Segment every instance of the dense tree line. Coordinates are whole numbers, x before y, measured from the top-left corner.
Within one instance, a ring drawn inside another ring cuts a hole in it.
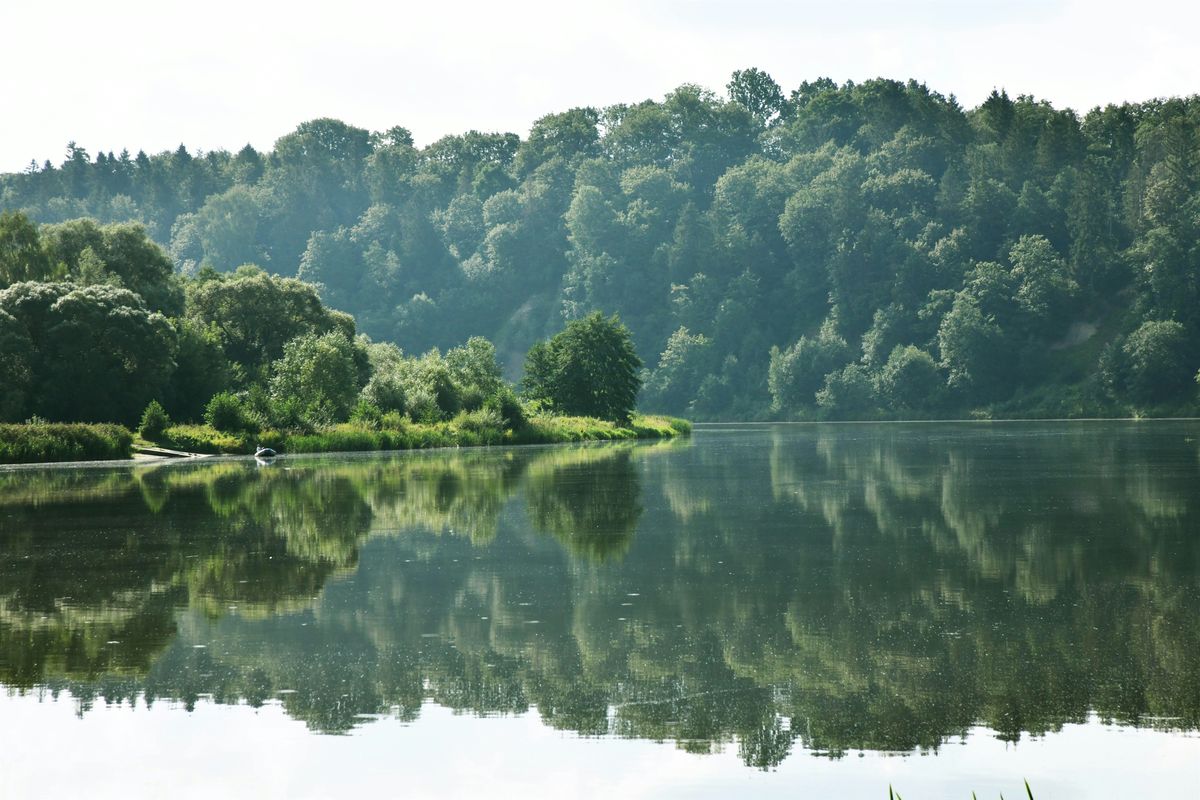
[[[353,419],[368,424],[414,422],[433,423],[475,413],[466,423],[509,429],[524,423],[527,408],[626,422],[629,418],[642,380],[629,332],[617,319],[596,315],[568,323],[563,331],[531,349],[528,404],[503,379],[493,344],[479,336],[443,353],[434,347],[420,356],[407,355],[393,343],[375,343],[358,334],[354,318],[324,305],[314,285],[247,265],[223,274],[206,266],[191,277],[175,272],[167,255],[138,223],[100,225],[89,219],[39,226],[17,211],[0,214],[0,260],[0,423],[34,417],[59,421],[141,421],[142,434],[161,434],[172,420],[197,421],[202,418],[219,431],[253,433],[266,428],[304,430]]]
[[[685,84],[658,101],[569,110],[537,119],[528,136],[470,131],[418,148],[403,127],[375,134],[329,118],[305,122],[266,152],[91,155],[73,143],[63,164],[0,177],[0,206],[52,224],[89,214],[102,222],[140,221],[184,274],[232,273],[245,263],[317,284],[324,303],[353,314],[362,332],[417,353],[486,336],[513,377],[529,348],[570,320],[619,313],[646,368],[642,406],[703,416],[933,414],[977,409],[1063,414],[1194,409],[1200,353],[1200,101],[1195,97],[1097,108],[1084,115],[1000,90],[971,111],[914,81],[806,82],[789,94],[759,69],[735,72],[724,96]],[[0,262],[26,245],[5,233]]]

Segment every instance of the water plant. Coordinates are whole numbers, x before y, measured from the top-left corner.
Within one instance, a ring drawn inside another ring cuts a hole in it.
[[[888,792],[889,800],[902,800],[901,795],[897,792],[894,791],[893,787],[889,784]],[[1024,779],[1024,785],[1026,792],[1027,800],[1034,800],[1034,797],[1027,779]],[[972,800],[978,800],[976,793],[973,790],[972,795]],[[1000,800],[1004,800],[1004,796],[1001,792],[1000,796]]]

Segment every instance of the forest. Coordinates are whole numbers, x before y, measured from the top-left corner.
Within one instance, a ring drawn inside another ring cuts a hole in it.
[[[169,326],[178,344],[137,368],[161,371],[163,362],[213,359],[229,369],[179,371],[211,386],[162,382],[162,403],[189,419],[213,393],[228,390],[261,407],[247,375],[284,356],[283,344],[304,333],[309,350],[367,343],[350,360],[385,363],[432,352],[489,352],[501,375],[515,381],[536,343],[596,312],[626,327],[641,365],[639,407],[702,419],[1175,415],[1196,413],[1200,339],[1200,99],[1194,96],[1076,111],[998,89],[974,110],[915,81],[809,81],[788,92],[760,69],[735,71],[723,94],[686,84],[660,99],[551,113],[534,122],[528,136],[470,131],[418,147],[405,127],[375,133],[331,118],[306,121],[267,150],[92,153],[72,142],[63,161],[0,176],[0,319],[0,373],[21,349],[11,307],[76,306],[79,322],[57,327],[48,353],[94,353],[84,360],[45,355],[62,380],[103,382],[120,355],[86,348],[98,318],[120,319],[127,341],[147,345]],[[48,418],[128,419],[120,386],[107,393],[56,393],[44,408]],[[283,302],[288,322],[240,339],[219,318],[233,293],[258,292],[244,311]],[[331,411],[293,408],[281,415],[329,417]],[[81,416],[72,403],[117,403]],[[346,397],[332,416],[344,415],[358,398]]]
[[[378,343],[358,334],[354,318],[324,305],[314,285],[245,265],[228,274],[204,267],[194,276],[181,275],[140,223],[100,224],[88,218],[38,226],[20,212],[0,212],[0,231],[7,241],[6,288],[0,288],[0,464],[126,458],[136,443],[128,425],[148,443],[194,453],[247,453],[260,444],[293,452],[399,449],[439,446],[539,443],[588,439],[659,438],[688,432],[686,421],[633,414],[642,367],[627,327],[598,313],[566,322],[564,329],[531,348],[522,398],[503,377],[493,344],[478,336],[450,349],[408,356],[393,343]]]

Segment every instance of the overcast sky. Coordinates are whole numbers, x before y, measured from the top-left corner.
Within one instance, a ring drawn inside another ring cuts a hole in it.
[[[915,78],[973,108],[998,86],[1084,111],[1098,104],[1200,92],[1200,63],[1195,50],[1200,4],[1183,0],[1009,0],[1000,3],[963,0],[835,0],[825,3],[754,0],[612,0],[602,3],[502,0],[263,2],[255,0],[65,2],[6,0],[0,18],[0,171],[21,170],[33,159],[61,162],[67,141],[75,140],[92,154],[102,150],[234,149],[248,142],[262,149],[304,120],[328,115],[376,131],[403,124],[420,144],[470,129],[527,132],[533,119],[550,112],[660,97],[682,82],[697,83],[722,92],[731,70],[754,65],[772,74],[787,92],[806,79]]]

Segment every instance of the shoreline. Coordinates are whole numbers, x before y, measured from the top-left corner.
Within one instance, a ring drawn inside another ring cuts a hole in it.
[[[621,432],[614,436],[581,436],[530,440],[509,436],[490,442],[450,442],[404,447],[329,449],[300,449],[281,452],[279,458],[332,455],[376,455],[390,453],[521,447],[547,447],[565,444],[594,445],[616,442],[643,442],[666,441],[689,437],[694,429],[763,428],[777,426],[956,425],[1070,424],[1200,422],[1200,417],[1118,417],[973,419],[967,418],[876,420],[759,420],[692,422],[678,418],[655,415],[645,415],[638,418],[668,421],[680,427],[660,429],[653,433],[644,428],[639,436],[634,429],[613,426],[610,430]],[[69,468],[160,465],[173,463],[218,462],[253,459],[253,453],[240,452],[186,453],[177,456],[148,455],[137,452],[144,445],[134,445],[128,458],[109,458],[0,462],[0,472],[57,467]],[[559,418],[573,421],[580,418]]]
[[[505,443],[486,445],[453,445],[421,448],[298,452],[281,454],[262,464],[307,461],[330,457],[340,460],[366,459],[386,455],[428,454],[432,455],[456,450],[485,451],[550,448],[572,445],[579,447],[598,447],[608,445],[648,446],[687,439],[686,435],[672,437],[620,439],[594,439],[557,442]],[[192,457],[132,457],[125,459],[14,463],[0,463],[0,474],[15,472],[62,468],[71,469],[141,467],[177,465],[215,464],[260,461],[253,454],[196,454]]]
[[[549,446],[563,444],[586,444],[614,442],[645,442],[671,440],[689,436],[693,425],[687,420],[659,415],[636,415],[625,425],[579,417],[535,417],[526,428],[516,431],[508,430],[486,439],[465,431],[450,429],[445,422],[430,426],[417,424],[405,429],[374,429],[345,424],[320,433],[276,435],[281,441],[280,457],[343,454],[370,454],[476,448]],[[249,435],[235,445],[237,449],[212,452],[195,452],[172,448],[178,455],[145,455],[138,450],[166,450],[160,443],[134,442],[131,433],[119,426],[107,425],[108,429],[120,429],[130,436],[129,456],[122,458],[109,457],[64,459],[0,461],[0,472],[55,467],[160,465],[166,463],[190,463],[200,461],[254,459]],[[6,432],[37,433],[38,426],[14,425],[0,426],[0,456],[3,452]],[[53,427],[87,429],[94,427],[84,423],[54,423]],[[213,430],[214,438],[229,436]]]
[[[710,427],[742,425],[819,425],[908,424],[971,424],[1058,423],[1134,422],[1139,423],[1177,421],[1200,421],[1200,416],[1168,416],[1164,417],[1039,417],[1017,418],[961,418],[927,419],[918,418],[904,419],[821,420],[760,420],[691,422],[693,427]]]

